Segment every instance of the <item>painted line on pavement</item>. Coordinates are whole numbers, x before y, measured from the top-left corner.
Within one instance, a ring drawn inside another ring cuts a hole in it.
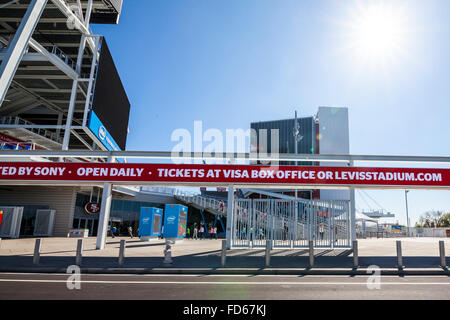
[[[367,282],[307,282],[309,281],[301,282],[231,282],[209,281],[133,281],[112,281],[90,280],[70,281],[72,280],[38,280],[16,279],[0,279],[0,282],[17,282],[40,283],[68,283],[105,284],[175,284],[180,285],[184,284],[193,285],[201,285],[199,284],[208,285],[367,285]],[[417,282],[413,283],[409,282],[386,282],[381,284],[382,286],[391,285],[434,285],[450,285],[450,282],[446,283],[447,282]]]

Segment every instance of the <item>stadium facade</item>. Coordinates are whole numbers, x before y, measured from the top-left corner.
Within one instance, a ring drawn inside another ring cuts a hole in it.
[[[126,149],[130,103],[105,37],[92,32],[90,24],[118,24],[122,11],[122,0],[24,0],[18,1],[0,0],[0,150],[39,150],[58,151],[65,150],[118,151]],[[54,212],[51,235],[65,237],[72,228],[87,228],[90,236],[97,236],[99,213],[85,209],[87,204],[100,206],[104,184],[93,186],[39,186],[17,185],[0,187],[0,207],[23,207],[18,236],[35,236],[38,211],[49,210]],[[131,225],[136,231],[140,206],[162,207],[165,203],[175,203],[173,193],[148,190],[144,192],[139,188],[113,186],[112,191],[111,213],[109,223],[118,227],[120,232]],[[1,161],[58,161],[58,158],[39,158],[27,159],[10,157]],[[67,161],[85,162],[92,161],[101,162],[105,159],[91,159],[75,158]]]

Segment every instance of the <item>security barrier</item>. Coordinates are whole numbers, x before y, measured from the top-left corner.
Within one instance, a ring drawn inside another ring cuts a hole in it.
[[[272,248],[309,248],[309,241],[313,241],[314,247],[323,248],[351,248],[349,201],[285,200],[261,199],[237,199],[234,206],[232,237],[232,247],[239,248],[265,248],[266,240],[270,241]]]

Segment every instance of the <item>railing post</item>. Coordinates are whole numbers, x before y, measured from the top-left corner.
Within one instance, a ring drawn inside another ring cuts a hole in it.
[[[271,242],[270,240],[266,240],[266,244],[265,257],[265,266],[268,267],[270,266],[271,250]]]
[[[33,260],[33,264],[36,265],[38,265],[40,260],[40,251],[41,247],[42,239],[36,239],[35,244]]]
[[[396,243],[397,247],[397,265],[398,269],[403,269],[403,262],[402,251],[401,242],[399,239]]]
[[[353,241],[353,262],[354,268],[358,268],[359,264],[358,253],[358,243],[355,239],[355,241]]]
[[[125,248],[126,240],[122,239],[120,242],[119,258],[118,263],[121,267],[123,265],[125,256]]]
[[[76,259],[76,265],[80,266],[82,262],[82,257],[83,243],[83,239],[79,239],[77,242]]]
[[[439,241],[440,260],[440,263],[442,268],[446,268],[446,263],[445,246],[444,241]]]
[[[311,239],[309,242],[309,266],[311,269],[314,265],[314,243]]]
[[[226,240],[222,240],[222,244],[221,259],[221,263],[222,267],[225,267],[226,261],[226,256],[227,242]]]

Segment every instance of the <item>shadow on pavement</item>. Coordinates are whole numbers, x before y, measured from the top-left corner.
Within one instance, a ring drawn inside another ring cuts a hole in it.
[[[159,268],[163,267],[172,268],[221,268],[220,251],[213,251],[205,256],[201,256],[194,254],[173,257],[173,264],[168,266],[163,263],[164,258],[162,252],[160,257],[126,257],[123,268]],[[0,270],[11,270],[25,268],[66,268],[71,265],[75,264],[75,256],[41,256],[39,266],[33,266],[33,256],[2,256],[0,259]],[[228,256],[226,260],[226,268],[265,268],[265,259],[264,255],[257,256],[241,255]],[[282,268],[286,269],[293,268],[307,268],[309,263],[309,256],[297,256],[288,255],[284,256],[271,256],[271,268]],[[316,256],[314,269],[327,268],[353,268],[353,258],[348,256]],[[411,256],[402,258],[405,268],[439,268],[439,257]],[[118,257],[82,257],[82,268],[118,268]],[[390,257],[374,256],[372,257],[359,257],[359,265],[363,268],[373,265],[383,268],[397,268],[397,257]],[[450,262],[447,257],[447,266]]]

